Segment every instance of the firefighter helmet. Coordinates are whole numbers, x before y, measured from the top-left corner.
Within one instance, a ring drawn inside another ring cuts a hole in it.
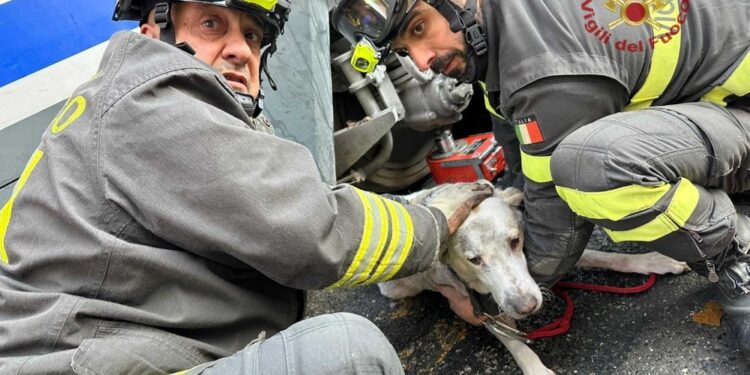
[[[371,72],[379,62],[384,60],[390,49],[392,41],[399,35],[410,19],[411,12],[418,0],[341,0],[332,14],[331,18],[334,28],[355,47],[351,61],[352,66],[360,72],[367,73]],[[461,80],[465,82],[472,81],[475,77],[477,69],[476,57],[484,55],[487,50],[487,46],[485,32],[475,17],[477,0],[468,0],[464,8],[459,7],[450,0],[423,0],[429,5],[436,9],[448,22],[452,32],[463,32],[465,41],[468,47],[467,56],[467,71]]]

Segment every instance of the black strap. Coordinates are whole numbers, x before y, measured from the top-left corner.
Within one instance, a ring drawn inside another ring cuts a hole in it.
[[[170,2],[162,1],[154,5],[155,16],[154,14],[155,19],[155,23],[161,27],[159,28],[163,28],[171,23]]]
[[[176,44],[175,34],[171,19],[171,5],[169,1],[160,1],[154,5],[155,14],[154,12],[155,23],[160,27],[160,39],[168,44],[172,45]]]
[[[447,266],[448,269],[455,278],[463,284],[467,292],[473,307],[474,315],[482,317],[485,313],[493,316],[498,316],[501,312],[499,307],[495,302],[491,294],[482,294],[471,288],[465,283],[451,267]]]
[[[269,71],[267,59],[275,52],[276,48],[275,42],[270,43],[261,53],[260,65],[261,65],[263,71],[268,79],[271,88],[275,91],[277,90],[277,86],[274,80],[271,76]]]
[[[427,3],[435,8],[449,23],[452,32],[464,31],[465,42],[472,48],[472,52],[478,56],[484,55],[487,51],[487,46],[485,34],[483,28],[478,23],[475,16],[476,10],[476,0],[468,0],[466,6],[463,10],[449,0],[427,0]]]
[[[477,23],[475,16],[475,8],[476,0],[469,0],[466,8],[462,11],[461,15],[465,28],[465,37],[466,41],[472,48],[477,56],[481,56],[487,52],[487,44],[484,29]]]

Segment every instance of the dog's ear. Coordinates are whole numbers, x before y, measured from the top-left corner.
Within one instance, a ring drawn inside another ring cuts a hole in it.
[[[502,190],[496,189],[494,195],[496,197],[500,198],[507,204],[513,207],[519,207],[523,202],[523,192],[516,188],[511,187]]]

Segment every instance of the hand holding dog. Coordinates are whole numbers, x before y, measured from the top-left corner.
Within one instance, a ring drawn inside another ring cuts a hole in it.
[[[449,304],[452,311],[458,315],[461,319],[470,324],[475,326],[479,326],[483,325],[483,321],[487,319],[486,317],[475,315],[475,310],[470,298],[457,290],[454,287],[446,285],[437,285],[437,291],[449,300]]]
[[[454,234],[460,225],[465,221],[472,209],[484,200],[492,195],[494,191],[494,187],[488,181],[482,180],[469,183],[456,183],[440,185],[434,188],[422,191],[411,197],[410,201],[415,202],[436,208],[444,214],[447,220],[449,235]]]

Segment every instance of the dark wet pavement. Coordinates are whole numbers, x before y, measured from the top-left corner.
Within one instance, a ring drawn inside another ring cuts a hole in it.
[[[750,374],[750,368],[737,350],[725,326],[715,327],[698,324],[691,319],[691,314],[702,310],[705,303],[712,299],[712,290],[706,280],[693,272],[682,275],[659,276],[653,289],[637,295],[619,295],[581,291],[570,291],[575,307],[575,313],[570,331],[565,335],[539,340],[530,345],[545,365],[559,374],[692,374]],[[407,374],[522,374],[513,359],[501,343],[484,328],[469,326],[454,315],[443,297],[436,293],[425,292],[416,297],[393,301],[381,295],[375,285],[354,289],[311,292],[308,299],[308,315],[344,311],[360,314],[373,321],[391,341],[399,354]],[[643,283],[647,276],[578,270],[567,279],[619,286],[631,286]],[[547,304],[540,314],[519,322],[519,328],[530,332],[562,315],[565,304],[560,298]],[[589,247],[606,251],[641,252],[646,250],[636,245],[613,244],[597,231]]]

